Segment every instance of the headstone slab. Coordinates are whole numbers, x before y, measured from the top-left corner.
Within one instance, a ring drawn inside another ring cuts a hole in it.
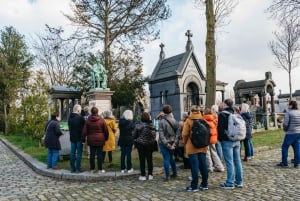
[[[89,109],[90,109],[95,106],[96,107],[97,107],[99,111],[99,115],[103,112],[107,110],[111,110],[112,109],[111,98],[112,94],[113,96],[114,91],[104,90],[94,90],[96,91],[91,91],[87,92],[87,97],[89,104]]]

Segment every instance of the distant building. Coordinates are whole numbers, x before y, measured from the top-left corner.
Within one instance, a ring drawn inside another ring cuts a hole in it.
[[[283,94],[282,95],[280,90],[280,94],[278,96],[278,103],[277,101],[278,109],[279,111],[277,112],[283,112],[287,111],[288,107],[287,107],[290,100],[290,95],[289,93]],[[292,92],[292,99],[297,101],[299,107],[300,101],[300,90],[296,90],[293,94]]]

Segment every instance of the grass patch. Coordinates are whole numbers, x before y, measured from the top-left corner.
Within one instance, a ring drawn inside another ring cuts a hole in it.
[[[6,139],[13,144],[21,149],[26,153],[30,155],[40,161],[46,164],[47,156],[47,148],[43,146],[39,146],[39,142],[31,139],[22,135],[6,135],[4,136],[2,135],[0,136]],[[275,130],[271,130],[254,133],[252,140],[254,145],[254,149],[260,147],[267,146],[271,149],[280,147],[282,143],[284,136],[284,132],[280,129]],[[113,151],[113,165],[109,166],[108,160],[108,156],[106,154],[105,163],[103,164],[103,168],[108,171],[120,171],[120,151],[118,146],[117,150]],[[133,169],[139,169],[139,163],[137,149],[133,149],[132,153],[132,157]],[[159,166],[159,167],[163,166],[161,153],[157,152],[154,152],[153,157],[154,166]],[[82,168],[85,170],[89,170],[89,160],[85,149],[82,158]],[[59,161],[59,166],[64,169],[70,169],[70,163],[68,158],[65,158]]]

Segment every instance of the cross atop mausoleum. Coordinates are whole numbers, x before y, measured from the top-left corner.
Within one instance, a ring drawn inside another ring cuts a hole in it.
[[[191,43],[191,38],[193,35],[190,30],[187,30],[186,34],[185,32],[185,36],[189,37],[188,38],[186,46],[186,51],[192,50],[193,48],[192,41]]]
[[[160,54],[160,60],[164,59],[165,58],[165,54],[163,49],[165,45],[162,43],[159,45],[161,49]]]

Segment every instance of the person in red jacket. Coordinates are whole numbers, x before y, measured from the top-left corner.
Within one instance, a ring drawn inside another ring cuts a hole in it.
[[[211,133],[210,140],[210,144],[208,147],[208,151],[206,155],[206,161],[207,167],[210,172],[216,171],[218,172],[222,172],[224,171],[224,167],[217,153],[215,145],[217,143],[218,139],[218,134],[217,127],[218,121],[217,117],[213,115],[211,109],[209,108],[205,108],[203,117],[209,125],[210,127],[210,135]]]
[[[83,129],[82,142],[85,142],[86,136],[87,138],[87,143],[90,147],[90,167],[91,173],[95,173],[95,154],[97,154],[97,158],[98,172],[100,174],[105,173],[105,171],[102,167],[103,159],[102,160],[103,152],[103,147],[105,143],[105,142],[108,138],[109,134],[107,126],[104,120],[101,116],[98,115],[98,110],[96,107],[92,107],[91,110],[91,114],[86,121]]]

